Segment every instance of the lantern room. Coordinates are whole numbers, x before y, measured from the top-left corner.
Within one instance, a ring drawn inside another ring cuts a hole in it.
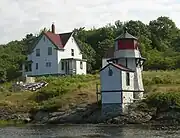
[[[125,27],[124,32],[124,33],[120,35],[120,36],[115,39],[115,50],[127,50],[125,49],[129,50],[127,49],[131,50],[136,49],[138,50],[139,42],[138,44],[138,39],[127,32],[127,30]]]
[[[137,58],[141,57],[141,55],[139,49],[139,43],[137,38],[128,33],[126,28],[124,28],[124,32],[118,37],[115,40],[115,45],[114,58]]]

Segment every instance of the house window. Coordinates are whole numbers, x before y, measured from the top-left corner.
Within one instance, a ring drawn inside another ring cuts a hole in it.
[[[46,38],[44,37],[43,39],[45,43]]]
[[[128,71],[126,74],[126,85],[129,86],[130,86],[130,75]]]
[[[64,62],[61,62],[61,70],[64,70]]]
[[[74,56],[74,49],[71,49],[71,56]]]
[[[52,47],[48,47],[48,55],[52,55]]]
[[[108,75],[111,76],[113,75],[113,73],[112,69],[109,68]]]
[[[51,67],[51,62],[46,62],[46,67]]]
[[[36,49],[36,56],[40,56],[40,49]]]
[[[83,62],[81,60],[80,65],[80,69],[83,69]]]
[[[36,63],[36,71],[38,68],[38,63]]]

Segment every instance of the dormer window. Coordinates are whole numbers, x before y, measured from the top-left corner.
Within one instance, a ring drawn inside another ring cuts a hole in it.
[[[71,49],[71,56],[74,56],[74,49]]]

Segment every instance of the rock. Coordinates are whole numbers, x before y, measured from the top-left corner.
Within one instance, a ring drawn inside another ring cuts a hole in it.
[[[43,123],[48,121],[49,119],[49,113],[45,111],[41,111],[41,110],[37,112],[34,117],[33,116],[34,121]]]
[[[106,117],[103,116],[101,108],[97,105],[96,104],[92,105],[88,105],[82,104],[78,106],[77,105],[72,108],[71,108],[64,110],[59,110],[55,112],[46,111],[40,110],[38,112],[34,112],[31,114],[32,118],[32,120],[31,121],[30,115],[30,114],[17,113],[13,113],[11,109],[4,109],[3,107],[0,113],[0,119],[5,120],[11,120],[9,119],[16,120],[20,120],[26,122],[28,122],[33,121],[33,122],[37,123],[62,124],[66,123],[81,124],[87,123],[96,124],[143,124],[147,123],[158,124],[166,124],[170,123],[171,124],[175,124],[180,123],[180,112],[176,110],[175,109],[161,112],[156,112],[157,108],[151,109],[142,110],[138,108],[137,107],[136,109],[137,105],[133,105],[129,108],[128,112],[114,115]]]
[[[92,124],[101,123],[121,124],[130,123],[144,123],[150,121],[152,117],[151,115],[145,112],[140,111],[136,110],[132,110],[136,108],[131,108],[130,112],[125,114],[119,114],[111,116],[106,117],[102,116],[101,111],[101,109],[96,105],[89,105],[87,106],[83,105],[79,105],[81,106],[76,106],[75,108],[67,110],[62,110],[57,112],[53,112],[39,111],[33,117],[35,122],[46,123],[60,124],[65,123],[73,123],[77,124],[82,123],[80,124],[87,123],[94,123]]]
[[[138,124],[145,123],[151,120],[152,118],[152,116],[145,112],[139,111],[133,111],[129,113],[128,116],[128,121],[127,119],[128,123]]]
[[[156,120],[176,120],[180,122],[180,112],[172,111],[174,110],[168,110],[170,111],[163,112],[159,112],[156,117]]]
[[[49,117],[51,118],[52,117],[62,116],[66,113],[64,112],[51,112],[53,113],[49,113]]]
[[[119,116],[108,120],[107,123],[110,124],[126,124],[127,122],[127,116]]]

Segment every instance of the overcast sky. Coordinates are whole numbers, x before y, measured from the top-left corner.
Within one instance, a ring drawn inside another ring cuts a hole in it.
[[[160,16],[167,16],[174,20],[177,26],[180,27],[180,17],[179,19],[180,11],[180,0],[0,0],[0,18],[1,16],[0,25],[0,44],[6,43],[12,40],[19,40],[23,37],[28,33],[36,33],[44,27],[50,28],[52,22],[54,22],[56,26],[56,31],[58,33],[71,31],[75,28],[82,27],[90,28],[94,26],[97,27],[103,26],[109,23],[113,23],[117,20],[125,21],[132,20],[140,20],[147,24],[151,20],[155,19]]]

